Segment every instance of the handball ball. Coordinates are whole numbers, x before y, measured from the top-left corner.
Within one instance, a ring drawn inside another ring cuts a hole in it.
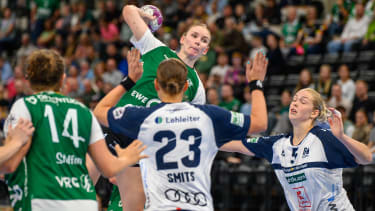
[[[141,7],[141,8],[144,12],[155,17],[157,17],[153,20],[148,22],[146,22],[149,28],[152,32],[154,32],[158,30],[162,24],[163,20],[163,17],[161,11],[156,6],[152,5],[145,5]]]

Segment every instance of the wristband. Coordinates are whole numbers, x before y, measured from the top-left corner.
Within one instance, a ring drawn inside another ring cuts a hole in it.
[[[250,82],[249,81],[249,85],[248,83],[250,89],[250,93],[255,90],[258,90],[263,91],[263,85],[262,81],[258,80],[254,80]]]
[[[135,84],[135,83],[130,77],[126,76],[125,76],[120,83],[128,92]]]

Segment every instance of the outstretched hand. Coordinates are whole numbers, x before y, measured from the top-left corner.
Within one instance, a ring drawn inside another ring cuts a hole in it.
[[[246,77],[248,81],[249,82],[255,80],[259,80],[263,81],[265,77],[267,71],[268,61],[266,57],[262,51],[258,51],[256,54],[255,58],[251,62],[247,62],[246,67]]]
[[[138,49],[134,48],[133,48],[128,52],[127,56],[128,68],[128,75],[134,82],[138,81],[141,77],[143,72],[143,63],[144,62],[140,61],[140,52]]]
[[[22,145],[26,144],[32,135],[35,129],[33,126],[32,122],[28,120],[24,120],[23,118],[20,118],[18,121],[17,125],[14,127],[11,126],[11,123],[8,127],[8,136],[11,140],[19,143]]]
[[[330,126],[332,132],[334,136],[341,140],[344,135],[344,130],[341,113],[335,109],[333,108],[328,108],[331,112],[332,113],[331,116],[328,117],[328,122]]]
[[[123,149],[118,145],[115,146],[115,149],[119,159],[122,160],[126,160],[128,163],[128,165],[133,165],[137,163],[140,160],[148,157],[149,156],[145,155],[140,154],[145,150],[147,146],[142,144],[142,142],[138,140],[134,140],[129,146],[124,149]]]

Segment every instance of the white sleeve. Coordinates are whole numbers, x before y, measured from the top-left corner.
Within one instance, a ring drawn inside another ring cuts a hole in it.
[[[130,40],[133,45],[138,49],[139,49],[141,54],[143,55],[152,50],[156,48],[161,46],[165,46],[165,44],[163,43],[154,36],[149,29],[144,33],[144,34],[141,39],[137,41],[133,35]]]
[[[206,104],[206,95],[205,90],[203,84],[198,76],[199,84],[198,89],[196,94],[191,102],[194,104]]]
[[[91,133],[90,138],[90,143],[88,144],[91,144],[95,143],[100,140],[104,139],[104,136],[101,128],[95,116],[91,113],[92,117]]]
[[[5,137],[7,136],[8,128],[9,124],[10,125],[13,127],[15,126],[20,118],[26,119],[30,121],[32,121],[30,113],[24,101],[24,98],[20,98],[14,103],[6,120],[4,124],[4,128],[3,129]]]

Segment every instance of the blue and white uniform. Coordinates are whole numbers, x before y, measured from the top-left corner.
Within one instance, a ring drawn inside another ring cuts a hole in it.
[[[315,126],[309,132],[300,144],[296,146],[292,146],[293,135],[285,135],[255,138],[243,140],[243,144],[258,157],[265,158],[271,163],[280,182],[283,188],[289,207],[293,211],[311,211],[330,210],[349,211],[354,210],[343,187],[342,172],[342,168],[354,167],[358,166],[353,156],[343,144],[334,136],[330,130]]]
[[[132,138],[142,140],[147,147],[144,153],[151,157],[140,161],[141,170],[146,199],[145,210],[161,211],[181,209],[182,210],[213,211],[213,204],[210,192],[210,173],[213,160],[219,148],[224,144],[234,139],[245,139],[250,125],[250,117],[236,112],[230,112],[219,107],[210,105],[196,105],[185,102],[170,104],[162,103],[149,108],[127,105],[123,107],[111,108],[108,114],[109,126],[114,132],[124,134]]]

